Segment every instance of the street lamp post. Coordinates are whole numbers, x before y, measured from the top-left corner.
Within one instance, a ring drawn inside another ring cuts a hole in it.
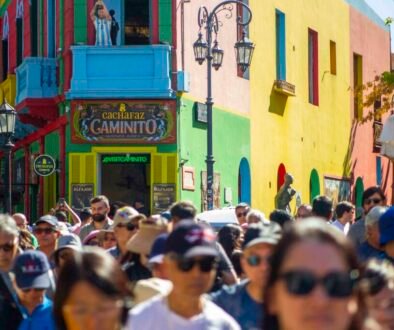
[[[9,214],[13,213],[12,212],[12,196],[11,159],[11,151],[14,146],[12,140],[15,130],[15,126],[16,112],[14,108],[4,100],[0,107],[0,137],[3,142],[3,149],[5,153],[6,159],[5,174],[5,186],[7,190],[7,196],[6,209]]]
[[[237,17],[237,25],[242,26],[243,28],[242,38],[235,43],[236,56],[237,64],[244,73],[250,65],[254,49],[254,45],[246,36],[245,28],[250,22],[252,18],[252,14],[251,10],[246,4],[239,0],[228,0],[222,2],[215,6],[211,12],[204,6],[199,8],[198,17],[199,32],[197,41],[193,45],[195,59],[201,66],[206,59],[207,61],[207,96],[206,100],[207,114],[207,155],[206,159],[207,169],[207,206],[208,210],[213,210],[213,196],[214,162],[213,151],[212,130],[212,110],[213,106],[212,89],[212,66],[217,70],[222,66],[224,51],[218,46],[217,36],[219,28],[222,24],[217,17],[220,12],[226,12],[224,17],[228,19],[232,17],[233,6],[238,5],[243,7],[247,14],[247,18],[244,22],[241,17]],[[206,43],[203,37],[202,28],[206,29]],[[213,32],[215,35],[215,39],[213,42]]]

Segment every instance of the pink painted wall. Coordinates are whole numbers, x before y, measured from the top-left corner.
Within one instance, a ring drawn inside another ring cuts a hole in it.
[[[350,7],[350,51],[351,87],[353,87],[353,54],[355,53],[362,56],[362,60],[363,66],[362,71],[364,83],[373,80],[375,76],[385,71],[390,71],[390,39],[389,32],[380,27],[354,8]],[[377,184],[376,173],[376,158],[380,153],[373,153],[373,122],[363,124],[353,121],[350,143],[351,153],[351,166],[353,181],[354,185],[357,178],[362,177],[365,189]],[[382,156],[382,186],[385,190],[388,202],[392,204],[393,192],[393,172],[392,165],[386,158]],[[353,93],[350,91],[351,113],[351,117],[354,117]],[[369,109],[364,109],[365,115]],[[385,121],[386,115],[382,120]]]
[[[225,12],[219,13],[219,18],[223,24],[220,28],[218,36],[219,47],[224,50],[223,66],[217,71],[213,70],[212,77],[213,95],[215,106],[239,113],[249,114],[250,101],[249,86],[249,80],[238,77],[234,46],[237,40],[236,19],[236,7],[234,6],[232,18],[228,19],[225,18]],[[184,68],[182,68],[182,54],[181,50],[182,44],[181,21],[181,0],[176,0],[177,16],[177,69],[189,72],[191,78],[190,93],[186,96],[204,102],[207,94],[207,66],[205,61],[201,66],[194,60],[193,43],[197,40],[198,32],[197,16],[199,7],[205,5],[210,10],[221,1],[217,0],[195,0],[184,4],[184,23],[185,27],[184,44]]]

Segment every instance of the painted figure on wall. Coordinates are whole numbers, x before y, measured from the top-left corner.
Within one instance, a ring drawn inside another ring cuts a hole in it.
[[[98,46],[112,46],[111,37],[111,25],[112,19],[103,1],[102,0],[98,0],[95,4],[90,13],[90,17],[95,27],[96,34],[96,38],[95,45]]]
[[[295,191],[291,186],[294,180],[292,175],[291,175],[287,173],[285,175],[285,181],[283,185],[280,188],[276,196],[275,197],[275,208],[278,209],[284,210],[291,214],[290,202],[296,193],[296,189]]]
[[[115,17],[115,11],[116,10],[112,9],[108,11],[111,17],[111,26],[110,33],[112,45],[115,46],[117,45],[117,36],[120,29],[119,27],[119,23],[117,21]]]

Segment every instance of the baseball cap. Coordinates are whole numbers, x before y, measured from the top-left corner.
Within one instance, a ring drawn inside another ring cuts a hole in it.
[[[82,244],[80,238],[76,235],[72,233],[71,233],[60,236],[57,241],[55,253],[65,248],[70,248],[77,251],[81,251],[82,249]]]
[[[34,225],[38,225],[40,223],[47,223],[52,226],[56,228],[58,227],[58,221],[56,217],[51,215],[45,215],[43,216],[42,216],[36,221]]]
[[[113,223],[111,227],[112,229],[116,227],[119,224],[126,224],[132,221],[134,217],[138,216],[139,212],[133,208],[129,206],[119,208],[116,212],[113,219]]]
[[[380,244],[383,245],[387,244],[389,242],[394,240],[394,206],[388,209],[379,219]]]
[[[212,256],[218,256],[218,251],[216,245],[215,235],[211,228],[201,223],[196,223],[185,220],[180,222],[167,238],[165,246],[165,254],[173,253],[186,258],[205,255]]]
[[[277,244],[281,237],[282,232],[281,228],[277,223],[273,222],[268,223],[250,224],[247,229],[244,236],[244,240],[242,245],[242,249],[245,249],[257,244],[261,243],[265,243],[275,245]]]
[[[157,263],[162,263],[164,254],[165,252],[165,245],[169,235],[168,236],[167,232],[156,237],[155,241],[153,243],[150,255],[149,254],[149,259],[148,263],[150,264]]]
[[[36,250],[28,250],[17,256],[14,263],[12,271],[14,273],[17,286],[21,289],[40,288],[45,289],[50,287],[51,283],[49,275],[50,266],[46,256],[43,252]]]

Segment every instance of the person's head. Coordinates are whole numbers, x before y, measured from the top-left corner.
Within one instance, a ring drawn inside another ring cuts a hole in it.
[[[390,207],[380,216],[379,221],[379,238],[380,244],[383,248],[386,253],[389,257],[394,258],[394,207]],[[375,208],[374,208],[368,213],[372,213]]]
[[[21,213],[16,213],[12,215],[12,217],[14,220],[17,226],[22,229],[27,229],[27,225],[28,225],[27,219],[25,215]]]
[[[83,239],[82,244],[85,246],[99,246],[99,237],[100,230],[93,230]]]
[[[59,222],[62,222],[66,223],[68,221],[67,216],[67,214],[63,211],[57,211],[55,214],[55,216]]]
[[[62,268],[67,261],[75,259],[75,256],[82,251],[82,244],[80,239],[76,234],[68,233],[70,234],[63,235],[58,238],[57,243],[56,249],[53,254],[53,258],[55,265],[58,269]]]
[[[355,208],[353,204],[349,202],[345,201],[343,201],[338,203],[335,209],[335,212],[337,219],[340,219],[347,223],[349,223],[353,221],[355,212]]]
[[[35,223],[33,227],[33,232],[37,239],[40,248],[55,248],[56,241],[60,234],[58,228],[58,222],[57,218],[51,215],[44,215],[38,219]]]
[[[106,220],[108,216],[108,214],[110,210],[109,201],[107,197],[103,195],[98,195],[100,196],[96,196],[90,200],[91,209],[92,213],[92,220],[95,222],[102,222]]]
[[[285,183],[288,185],[292,184],[294,180],[294,179],[292,175],[288,173],[286,173],[284,179],[285,179]]]
[[[163,266],[163,260],[165,252],[165,248],[166,242],[168,238],[168,233],[163,233],[156,237],[155,241],[153,243],[149,257],[148,264],[148,266],[152,273],[153,277],[155,277],[163,279],[167,279],[167,274],[166,276],[165,270]]]
[[[105,13],[103,5],[99,4],[97,5],[96,6],[95,15],[99,18],[105,18]]]
[[[364,211],[365,216],[374,206],[384,206],[386,202],[386,198],[382,189],[378,186],[372,186],[367,189],[363,192],[362,199],[362,204]]]
[[[19,235],[18,228],[13,218],[7,215],[0,215],[0,271],[7,272],[9,271],[18,253]]]
[[[16,257],[12,270],[13,284],[18,297],[21,304],[31,312],[37,305],[41,304],[44,298],[45,290],[50,287],[51,283],[49,275],[50,267],[47,257],[43,252],[35,250],[30,250],[24,252]]]
[[[185,220],[192,220],[196,217],[197,211],[195,207],[192,202],[186,201],[179,201],[181,202],[174,203],[170,208],[170,210],[173,226],[176,226],[180,221]]]
[[[59,274],[58,283],[62,283],[57,288],[54,299],[54,315],[57,329],[62,330],[71,330],[116,329],[121,328],[121,325],[127,315],[126,310],[128,303],[127,297],[130,293],[127,284],[127,279],[116,260],[104,251],[98,248],[88,247],[72,261],[66,263]]]
[[[108,216],[112,219],[115,215],[117,210],[124,207],[129,206],[127,203],[120,201],[115,201],[110,204],[110,213],[109,211]]]
[[[365,218],[365,236],[368,243],[372,246],[376,248],[380,247],[380,242],[379,223],[381,216],[386,212],[387,208],[388,207],[379,206],[377,206],[372,208]]]
[[[281,236],[282,229],[277,223],[271,222],[272,223],[260,224],[251,224],[245,233],[244,242],[243,240],[242,249],[241,266],[247,278],[254,284],[260,285],[262,291],[266,281],[269,271],[269,265],[268,261]]]
[[[105,250],[107,250],[111,248],[116,246],[117,242],[115,235],[113,230],[100,230],[99,234],[98,235],[99,242],[99,246],[103,248]]]
[[[363,289],[365,289],[367,295],[366,304],[368,312],[368,321],[375,325],[379,325],[378,329],[394,329],[394,319],[392,316],[394,313],[394,268],[391,262],[384,260],[375,260],[373,259],[369,261],[363,274],[361,284]]]
[[[313,200],[312,207],[312,214],[317,217],[320,217],[326,220],[331,220],[332,216],[333,208],[333,203],[331,199],[329,197],[320,195],[322,196],[318,196]]]
[[[138,224],[140,217],[139,213],[135,209],[131,207],[122,207],[116,211],[113,224],[111,228],[114,232],[118,245],[121,249],[125,249],[126,244],[131,237],[137,233],[138,229]]]
[[[268,221],[266,218],[264,213],[256,209],[250,209],[246,217],[246,221],[248,224],[257,223],[263,223]]]
[[[272,212],[271,213],[269,217],[270,221],[274,222],[280,225],[282,229],[284,226],[291,225],[293,222],[294,224],[294,219],[287,211],[279,209],[277,209]]]
[[[298,207],[297,212],[295,217],[297,221],[307,218],[312,216],[312,206],[308,204],[303,204]]]
[[[165,245],[164,267],[169,280],[173,283],[173,291],[189,299],[198,299],[205,293],[209,291],[213,284],[216,272],[217,266],[218,251],[215,242],[215,235],[212,229],[202,224],[198,224],[190,221],[181,221],[170,234]]]
[[[92,217],[92,212],[90,207],[85,207],[80,211],[79,215],[81,222],[85,224],[86,223],[90,221]]]
[[[241,247],[242,242],[243,238],[243,232],[240,226],[239,225],[231,224],[226,224],[226,225],[222,227],[219,231],[217,235],[217,239],[220,244],[221,244],[227,255],[230,258],[234,250],[240,249]]]
[[[142,255],[143,256],[148,256],[151,252],[152,246],[157,236],[164,233],[168,233],[168,224],[166,219],[160,217],[160,215],[152,215],[147,219],[139,221],[139,229],[137,233],[127,242],[127,250],[133,253]]]
[[[359,322],[363,311],[361,309],[362,303],[356,283],[359,272],[358,260],[352,243],[338,230],[321,219],[317,218],[309,218],[285,229],[283,235],[270,259],[270,269],[264,298],[265,304],[265,329],[322,330],[342,330],[359,329]]]
[[[109,12],[109,13],[112,18],[115,14],[115,10],[114,9],[110,9]]]
[[[239,203],[235,208],[235,213],[239,223],[241,225],[245,223],[246,223],[246,217],[248,213],[250,210],[250,206],[246,203]]]

